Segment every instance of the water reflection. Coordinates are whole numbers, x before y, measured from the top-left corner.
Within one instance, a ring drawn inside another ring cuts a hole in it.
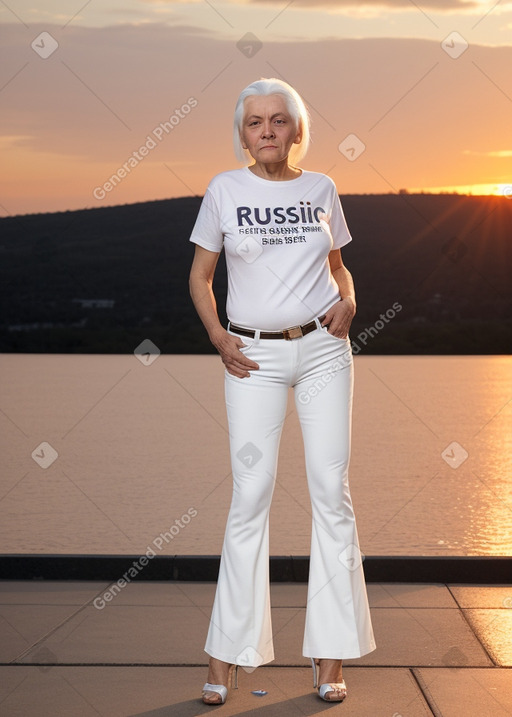
[[[134,356],[38,355],[2,355],[1,421],[3,469],[0,478],[0,541],[4,553],[142,554],[150,542],[192,506],[199,515],[173,542],[163,547],[162,554],[219,554],[231,495],[231,481],[223,395],[223,371],[218,357],[161,355],[151,366],[143,366]],[[363,551],[369,555],[512,555],[512,357],[360,357],[355,358],[356,380],[351,483]],[[277,482],[271,516],[271,554],[309,554],[311,521],[299,424],[291,402],[282,440]],[[58,459],[44,471],[31,457],[31,452],[45,440],[58,451]],[[455,468],[453,444],[460,445],[468,456]]]
[[[512,463],[512,358],[505,357],[364,357],[357,366],[355,438],[355,456],[352,485],[360,524],[364,526],[366,537],[365,549],[368,554],[475,555],[512,555],[512,484],[510,475]],[[360,436],[367,436],[362,446]]]

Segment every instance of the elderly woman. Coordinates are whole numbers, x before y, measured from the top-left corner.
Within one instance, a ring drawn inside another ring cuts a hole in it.
[[[190,240],[196,244],[190,276],[191,295],[197,311],[225,366],[225,391],[233,480],[233,495],[226,527],[215,599],[205,649],[210,656],[208,678],[201,697],[206,704],[225,703],[229,675],[241,665],[254,668],[274,660],[269,590],[268,518],[275,481],[278,451],[290,386],[293,390],[304,443],[307,476],[312,508],[312,536],[303,655],[312,659],[314,686],[325,701],[342,701],[347,694],[342,675],[342,659],[359,657],[375,649],[354,514],[348,484],[352,388],[352,356],[348,333],[356,308],[352,276],[342,262],[340,248],[351,241],[335,185],[329,177],[297,167],[309,144],[309,115],[302,99],[290,85],[277,79],[260,79],[244,89],[237,100],[234,122],[235,152],[243,162],[252,157],[252,165],[218,174],[208,185]],[[227,330],[219,323],[212,283],[221,248],[225,249],[228,274]]]

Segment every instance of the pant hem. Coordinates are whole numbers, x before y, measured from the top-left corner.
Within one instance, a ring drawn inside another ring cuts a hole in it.
[[[216,659],[218,659],[231,664],[239,664],[241,667],[246,668],[255,669],[266,664],[275,660],[274,654],[268,656],[263,658],[262,662],[257,665],[250,665],[238,663],[236,662],[237,656],[229,655],[218,652],[207,647],[205,647],[204,650],[208,655]]]
[[[304,648],[303,651],[303,656],[308,658],[325,659],[357,659],[363,657],[363,656],[372,652],[376,649],[376,645],[373,645],[355,652],[353,651],[337,651],[316,649]]]

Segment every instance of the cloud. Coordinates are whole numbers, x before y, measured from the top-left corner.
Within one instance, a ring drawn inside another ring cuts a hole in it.
[[[28,135],[0,135],[0,149],[3,151],[10,149],[15,148],[22,146],[27,146],[35,137]]]
[[[484,10],[481,0],[423,0],[418,4],[411,0],[293,0],[290,6],[291,9],[309,9],[316,10],[320,8],[339,9],[351,9],[360,10],[366,8],[381,8],[385,10],[432,10],[443,12],[452,12],[472,10]],[[228,0],[231,4],[272,5],[282,8],[282,0]],[[139,0],[145,4],[163,8],[167,6],[191,2],[189,0]],[[204,0],[196,0],[196,2],[204,2]]]
[[[356,2],[353,0],[294,0],[293,5],[297,7],[310,7],[315,10],[320,6],[328,7],[333,9],[371,7],[380,7],[390,10],[418,9],[418,5],[410,0],[360,0]],[[481,8],[481,4],[476,0],[422,0],[421,4],[421,8],[446,12]],[[275,0],[249,0],[253,4],[277,4]]]
[[[0,68],[3,142],[11,171],[3,187],[3,205],[11,212],[97,206],[92,192],[118,170],[144,143],[156,127],[170,121],[174,126],[110,195],[107,202],[112,204],[202,193],[213,174],[237,166],[232,149],[232,124],[235,101],[242,88],[260,76],[278,76],[290,82],[304,96],[311,109],[313,140],[304,168],[331,172],[341,193],[392,191],[393,187],[445,186],[506,180],[496,176],[496,158],[484,155],[468,169],[460,157],[468,147],[487,148],[491,136],[495,147],[510,147],[510,103],[499,88],[509,88],[512,48],[471,46],[458,61],[450,58],[436,40],[378,38],[283,42],[262,34],[262,47],[250,58],[238,46],[239,36],[225,37],[162,24],[100,28],[9,25],[9,49]],[[349,134],[355,134],[367,147],[357,162],[347,162],[337,147]],[[48,59],[41,59],[30,44],[43,29],[57,39],[59,47]],[[192,96],[198,101],[192,110],[182,109]]]
[[[463,154],[467,155],[498,158],[507,158],[512,157],[512,150],[496,150],[483,152],[479,151],[469,150],[464,150]]]

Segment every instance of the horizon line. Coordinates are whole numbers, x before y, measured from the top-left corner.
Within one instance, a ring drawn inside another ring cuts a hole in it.
[[[500,192],[494,191],[483,192],[459,191],[455,188],[441,188],[437,191],[433,189],[410,189],[402,188],[397,191],[381,192],[350,192],[338,193],[341,198],[346,197],[418,196],[446,196],[480,198],[501,198],[512,199],[512,185],[499,185],[504,188]],[[157,202],[161,202],[195,198],[202,199],[204,195],[190,194],[173,197],[168,197],[156,199],[151,199],[115,204],[107,204],[100,206],[85,206],[72,209],[64,209],[52,211],[38,211],[13,214],[9,213],[0,217],[0,220],[42,215],[57,214],[117,208]],[[488,186],[496,190],[498,185],[475,185],[479,187]]]

